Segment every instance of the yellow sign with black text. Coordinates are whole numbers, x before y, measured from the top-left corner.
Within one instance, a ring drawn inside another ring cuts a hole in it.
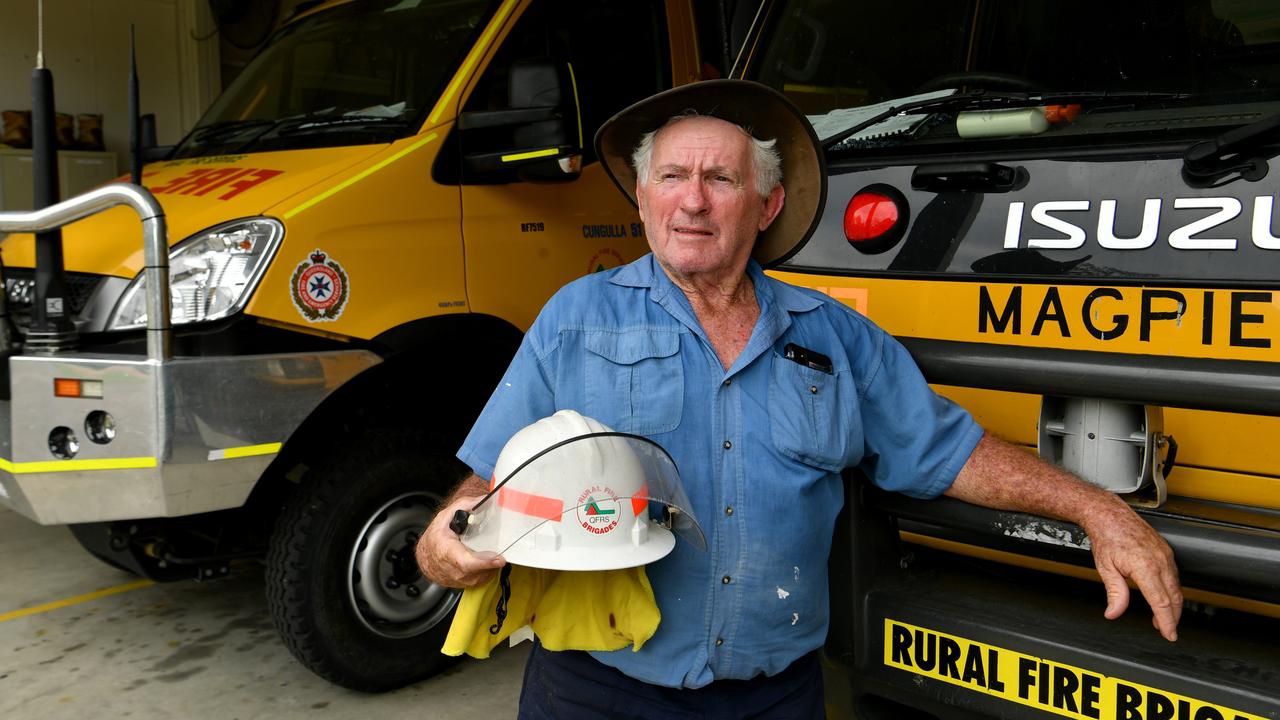
[[[884,624],[884,664],[1069,718],[1096,720],[1264,720],[1258,716],[1118,678],[886,618]]]
[[[1270,362],[1280,361],[1280,293],[1272,289],[1152,286],[929,281],[863,277],[849,278],[769,271],[781,280],[816,289],[858,310],[895,336],[1086,351]]]

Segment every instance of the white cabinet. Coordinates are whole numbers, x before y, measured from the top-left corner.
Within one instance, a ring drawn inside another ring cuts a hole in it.
[[[61,199],[66,199],[115,179],[118,175],[116,154],[108,152],[67,150],[58,152],[58,168]],[[31,210],[33,206],[33,164],[30,150],[0,148],[0,210],[7,211]]]

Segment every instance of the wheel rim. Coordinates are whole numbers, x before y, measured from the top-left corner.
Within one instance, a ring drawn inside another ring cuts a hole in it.
[[[350,556],[348,579],[348,594],[356,615],[364,626],[379,636],[398,639],[416,636],[435,626],[447,617],[460,597],[461,591],[437,585],[424,578],[418,569],[414,550],[418,537],[428,524],[441,499],[424,493],[409,493],[391,500],[374,513],[358,535]]]

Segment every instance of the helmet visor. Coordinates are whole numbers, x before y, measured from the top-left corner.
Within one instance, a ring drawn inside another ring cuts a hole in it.
[[[659,444],[640,436],[610,431],[584,434],[558,442],[522,462],[506,478],[496,478],[492,490],[475,507],[461,541],[475,552],[495,552],[518,564],[559,569],[608,569],[641,565],[666,555],[674,544],[673,534],[699,549],[706,550],[706,539],[684,490],[675,462]]]

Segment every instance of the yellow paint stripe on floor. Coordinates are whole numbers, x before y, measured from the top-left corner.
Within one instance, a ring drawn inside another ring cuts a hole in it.
[[[84,594],[31,607],[0,614],[0,623],[15,619],[42,613],[131,591],[154,585],[155,581],[144,579]]]

